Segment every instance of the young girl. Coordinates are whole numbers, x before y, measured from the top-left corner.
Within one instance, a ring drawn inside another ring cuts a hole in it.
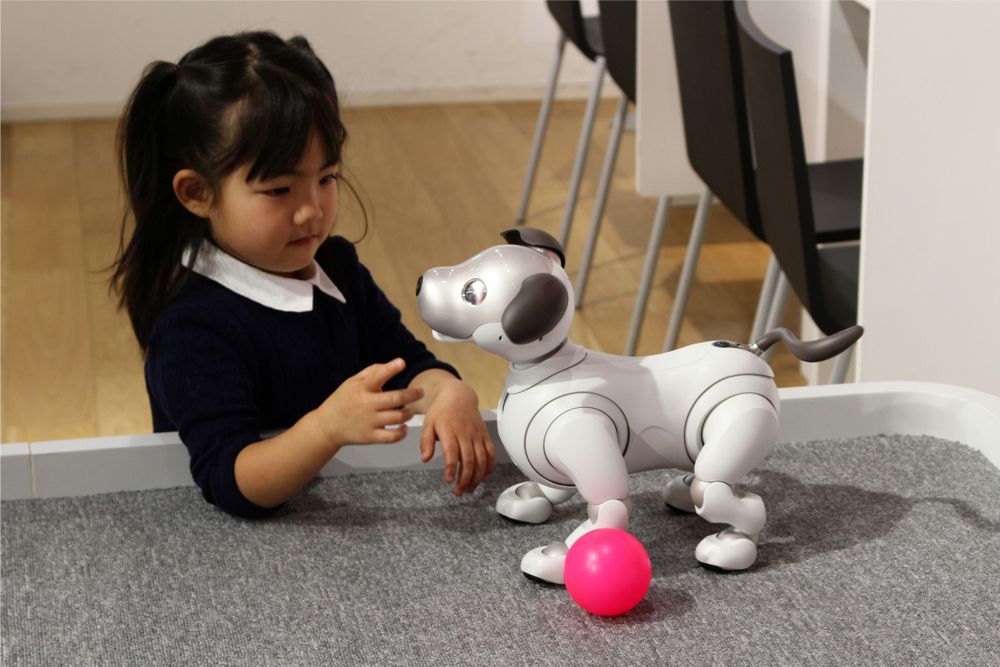
[[[447,480],[457,495],[474,490],[494,466],[494,449],[478,410],[478,398],[450,366],[439,361],[402,325],[399,312],[382,293],[348,241],[332,234],[337,217],[342,149],[346,139],[333,78],[302,36],[285,41],[271,33],[257,32],[215,38],[185,55],[177,65],[159,61],[148,66],[126,109],[119,131],[121,169],[133,228],[126,222],[112,280],[145,355],[145,373],[155,431],[177,430],[190,453],[192,475],[207,500],[233,515],[264,516],[295,494],[346,444],[393,443],[405,437],[405,422],[416,412],[426,413],[420,445],[422,460],[428,461],[440,439]],[[271,438],[260,434],[286,428]]]

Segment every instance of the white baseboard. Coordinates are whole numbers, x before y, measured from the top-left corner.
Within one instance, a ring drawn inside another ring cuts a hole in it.
[[[962,443],[981,451],[992,464],[1000,469],[1000,397],[969,389],[942,384],[910,382],[875,382],[781,389],[781,422],[779,442],[789,442],[852,438],[879,434],[924,435]],[[5,500],[82,495],[191,485],[187,452],[175,432],[143,435],[0,445],[1,498]],[[419,415],[409,422],[408,435],[399,443],[389,446],[348,446],[320,472],[323,476],[443,467],[440,452],[426,465],[419,460],[419,442],[423,418]],[[498,463],[510,462],[496,431],[495,411],[482,411],[497,451]]]
[[[24,123],[118,118],[124,108],[122,103],[96,103],[92,104],[11,105],[6,105],[0,108],[0,123]]]
[[[41,498],[82,495],[105,492],[109,490],[121,491],[182,486],[192,483],[188,467],[189,459],[187,451],[175,433],[156,434],[31,443],[29,447],[33,479],[34,497]]]
[[[47,498],[193,485],[187,451],[176,432],[78,439],[0,445],[0,469],[2,473],[0,499]],[[409,422],[406,438],[392,445],[364,446],[347,446],[320,471],[321,476],[368,473],[391,470],[443,468],[443,459],[438,448],[430,463],[420,461],[419,446],[424,416],[418,414]],[[483,411],[482,415],[497,449],[497,461],[502,464],[510,461],[500,444],[494,411]]]
[[[509,86],[481,88],[446,88],[370,91],[341,91],[341,103],[345,108],[460,103],[526,101],[540,102],[544,93],[544,88],[539,86]],[[106,103],[5,105],[0,108],[0,122],[6,123],[118,118],[124,107],[124,102],[104,102]],[[585,100],[589,93],[589,86],[576,84],[566,84],[560,86],[557,92],[557,100]],[[607,85],[602,88],[602,98],[617,98],[620,93],[615,85]]]
[[[346,107],[402,106],[428,104],[525,101],[540,102],[544,94],[544,88],[536,86],[510,86],[506,87],[471,88],[443,88],[408,90],[364,91],[348,91],[342,95],[342,104]],[[585,100],[590,92],[590,86],[571,84],[559,85],[556,100]],[[617,99],[620,94],[615,85],[602,86],[602,99]]]
[[[33,473],[31,467],[30,445],[26,443],[0,444],[0,498],[5,499],[30,498],[35,497],[33,485]]]

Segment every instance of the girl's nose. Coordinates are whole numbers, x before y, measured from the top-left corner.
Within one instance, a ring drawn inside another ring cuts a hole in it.
[[[307,199],[301,203],[294,216],[293,222],[298,225],[306,224],[314,220],[322,219],[323,213],[317,193],[310,193]]]

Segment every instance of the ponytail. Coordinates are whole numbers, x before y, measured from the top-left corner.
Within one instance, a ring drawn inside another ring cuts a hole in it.
[[[164,117],[179,75],[178,66],[163,61],[150,64],[127,105],[118,130],[118,159],[127,205],[119,240],[119,251],[111,281],[112,288],[119,293],[119,305],[127,311],[140,347],[144,350],[155,320],[181,287],[185,271],[181,265],[182,253],[190,245],[196,250],[200,240],[208,236],[208,222],[196,217],[182,206],[173,193],[172,180],[174,172],[169,147],[162,145],[169,138]]]

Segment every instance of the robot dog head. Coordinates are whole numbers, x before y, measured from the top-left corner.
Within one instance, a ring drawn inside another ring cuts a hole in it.
[[[560,345],[567,335],[573,316],[571,283],[563,268],[564,258],[559,242],[544,231],[531,228],[514,228],[501,233],[508,244],[494,246],[455,266],[431,268],[418,279],[417,297],[420,316],[431,328],[438,340],[475,342],[478,346],[512,361],[530,361],[543,356]]]

